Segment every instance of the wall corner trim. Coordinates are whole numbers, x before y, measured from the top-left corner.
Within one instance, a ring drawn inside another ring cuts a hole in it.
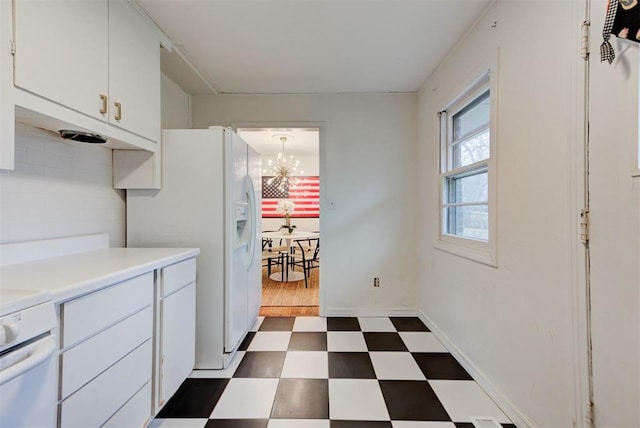
[[[418,316],[445,347],[465,369],[473,378],[484,391],[512,421],[518,428],[532,428],[536,426],[533,422],[518,409],[502,392],[498,390],[486,376],[470,359],[467,355],[463,353],[435,323],[422,310],[418,310]]]

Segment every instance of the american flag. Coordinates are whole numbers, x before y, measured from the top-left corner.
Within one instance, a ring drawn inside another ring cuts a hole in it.
[[[315,218],[319,217],[319,176],[306,176],[294,177],[297,181],[296,185],[287,186],[282,190],[279,189],[279,181],[275,180],[269,185],[268,182],[271,176],[262,176],[262,217],[267,218],[273,218],[282,217],[282,215],[276,212],[278,201],[285,199],[293,201],[296,205],[292,217],[297,218]]]

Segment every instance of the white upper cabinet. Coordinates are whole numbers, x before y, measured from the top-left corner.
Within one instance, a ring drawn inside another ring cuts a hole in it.
[[[127,0],[52,0],[48,1],[14,0],[15,36],[14,82],[17,87],[71,109],[155,142],[160,140],[160,63],[159,40],[154,30]]]
[[[159,40],[155,32],[126,0],[110,0],[109,5],[109,99],[110,121],[130,131],[155,141],[160,141],[161,123],[161,106],[160,91],[161,85]]]
[[[107,97],[109,88],[108,83],[108,4],[106,0],[62,0],[46,1],[14,0],[15,32],[16,52],[14,62],[14,83],[18,87],[51,100],[82,113],[98,118],[107,118],[106,113],[99,113],[104,104],[99,95]]]

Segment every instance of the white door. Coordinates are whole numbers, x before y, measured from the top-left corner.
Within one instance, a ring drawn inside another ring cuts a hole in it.
[[[249,211],[249,204],[247,176],[247,144],[229,129],[225,133],[225,178],[227,182],[225,186],[226,217],[225,224],[225,253],[228,257],[225,263],[225,352],[231,352],[236,346],[247,329],[248,307],[248,250],[251,232],[251,221]]]
[[[591,0],[591,46],[589,96],[589,135],[590,263],[594,417],[595,426],[640,426],[640,290],[640,177],[633,177],[638,171],[638,44],[611,37],[611,43],[617,56],[612,64],[601,62],[599,52],[605,18],[606,0]]]

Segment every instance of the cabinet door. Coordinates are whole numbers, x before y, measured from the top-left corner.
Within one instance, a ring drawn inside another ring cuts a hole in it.
[[[101,114],[102,102],[100,95],[108,96],[108,13],[107,0],[54,0],[48,1],[14,0],[15,14],[15,39],[16,45],[14,82],[16,86],[93,117],[106,119],[106,115]]]
[[[110,0],[109,5],[109,46],[110,122],[127,130],[157,142],[160,138],[161,127],[160,120],[160,49],[158,36],[141,15],[125,0]]]
[[[160,354],[161,380],[158,407],[162,407],[175,392],[194,367],[195,359],[195,282],[187,286],[165,298],[161,302],[161,350]]]

